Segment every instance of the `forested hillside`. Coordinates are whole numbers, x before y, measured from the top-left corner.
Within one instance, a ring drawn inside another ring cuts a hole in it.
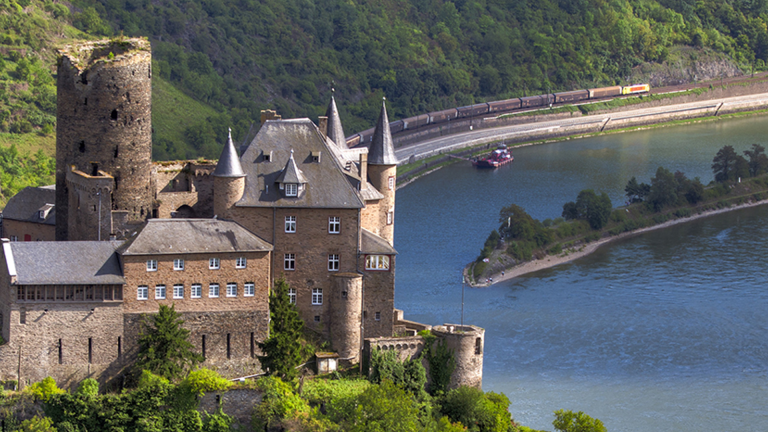
[[[744,68],[764,69],[768,54],[768,3],[764,0],[715,1],[669,0],[376,0],[343,1],[281,0],[73,0],[72,4],[47,0],[0,0],[2,26],[0,30],[0,132],[51,134],[54,119],[53,52],[61,37],[75,37],[69,23],[93,37],[124,35],[149,37],[153,44],[156,76],[165,93],[173,92],[172,103],[155,101],[155,158],[217,157],[226,126],[232,125],[237,139],[243,139],[262,109],[277,109],[284,117],[322,115],[334,85],[348,134],[373,126],[382,95],[390,101],[392,119],[443,108],[527,94],[611,84],[626,84],[637,65],[675,60],[676,46],[685,45],[722,52]]]

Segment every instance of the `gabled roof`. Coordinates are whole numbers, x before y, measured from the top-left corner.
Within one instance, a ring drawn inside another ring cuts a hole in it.
[[[221,177],[241,177],[245,176],[232,140],[231,129],[229,131],[228,140],[223,149],[215,170],[212,176]]]
[[[375,127],[371,143],[369,148],[368,163],[375,165],[397,165],[398,161],[395,155],[394,147],[389,124],[385,101],[383,101],[379,118]]]
[[[364,254],[383,254],[396,255],[397,251],[390,245],[388,241],[383,238],[364,228],[362,228],[361,243],[361,252]]]
[[[333,95],[332,96],[326,112],[327,122],[327,130],[326,135],[340,148],[347,148],[345,135],[342,126],[339,113]]]
[[[306,179],[301,171],[297,166],[293,154],[293,150],[291,150],[290,157],[285,167],[280,174],[276,180],[277,183],[286,183],[305,184],[307,183]]]
[[[272,245],[253,234],[235,222],[215,219],[150,219],[132,239],[128,240],[120,250],[121,255],[147,255],[170,254],[272,251]]]
[[[44,187],[27,187],[23,189],[11,198],[3,211],[3,218],[6,219],[39,223],[49,225],[55,225],[55,186],[46,186]],[[44,211],[45,219],[40,219],[39,214],[40,209]]]
[[[4,244],[6,268],[10,269],[9,262],[14,262],[18,285],[54,285],[101,284],[112,285],[125,283],[116,252],[122,241],[69,241],[67,242],[12,242]],[[8,248],[12,252],[9,258]]]
[[[331,151],[329,143],[310,119],[292,119],[288,120],[267,120],[240,159],[247,178],[243,196],[236,205],[240,207],[299,207],[322,208],[363,208],[363,202],[355,189],[350,183],[335,153]],[[289,162],[293,149],[296,168],[302,173],[307,184],[306,189],[299,197],[285,197],[280,192],[277,182]],[[269,161],[265,160],[264,154],[272,154]]]

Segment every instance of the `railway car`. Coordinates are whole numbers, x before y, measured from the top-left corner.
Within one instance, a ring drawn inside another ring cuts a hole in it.
[[[643,93],[650,91],[650,84],[635,84],[630,86],[622,86],[622,93],[623,95]]]
[[[434,112],[429,113],[429,124],[437,124],[449,121],[457,117],[457,108],[451,108],[445,110]]]
[[[374,128],[371,128],[360,132],[361,140],[360,138],[360,143],[366,145],[370,143],[372,139]]]
[[[427,124],[429,120],[429,114],[422,114],[417,116],[407,118],[402,120],[403,124],[403,130],[412,130]]]
[[[393,122],[389,123],[391,135],[400,132],[404,130],[404,120],[398,120]],[[373,133],[372,131],[371,134]]]
[[[488,103],[489,107],[489,112],[491,114],[500,112],[509,111],[521,108],[521,103],[520,98],[515,98],[506,100],[490,102]]]
[[[526,108],[544,106],[555,102],[554,94],[546,94],[544,95],[540,95],[524,97],[520,98],[521,102],[521,107]]]
[[[487,114],[489,109],[488,103],[475,104],[475,105],[460,107],[456,109],[458,118],[464,118],[471,117],[479,115]]]
[[[348,148],[353,148],[360,144],[361,140],[361,135],[362,134],[358,133],[346,138],[346,144]]]
[[[622,94],[622,86],[611,86],[613,87],[596,88],[588,90],[590,99],[608,97],[614,96],[618,96]]]
[[[555,98],[555,103],[577,102],[578,101],[585,100],[589,98],[589,92],[586,90],[575,90],[577,91],[572,91],[556,93],[554,94]]]

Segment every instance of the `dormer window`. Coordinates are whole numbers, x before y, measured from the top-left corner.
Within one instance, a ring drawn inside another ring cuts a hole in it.
[[[266,162],[271,162],[272,160],[272,151],[267,152],[265,151],[262,153],[263,157],[263,161]]]
[[[315,163],[320,163],[321,153],[320,151],[314,151],[312,152],[311,153],[311,161]]]
[[[286,183],[285,186],[285,195],[291,197],[296,197],[298,194],[298,184],[292,183]]]

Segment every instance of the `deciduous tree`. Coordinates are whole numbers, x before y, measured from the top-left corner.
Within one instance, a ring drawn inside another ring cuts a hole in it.
[[[743,151],[748,158],[749,172],[751,176],[756,176],[765,173],[768,169],[768,156],[766,156],[764,147],[758,144],[753,144],[750,150]]]
[[[728,145],[720,149],[713,160],[712,168],[714,172],[715,181],[720,182],[724,182],[747,176],[749,172],[749,163],[741,156],[737,154],[732,146]]]

